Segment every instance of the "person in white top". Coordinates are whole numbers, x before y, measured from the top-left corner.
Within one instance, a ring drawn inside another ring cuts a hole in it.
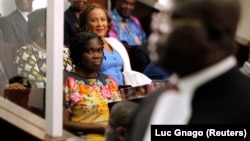
[[[236,63],[235,52],[236,43],[235,38],[236,31],[240,17],[240,4],[238,0],[172,0],[173,7],[168,10],[167,9],[153,16],[152,23],[157,23],[157,27],[152,24],[152,33],[149,38],[151,46],[151,57],[165,69],[174,72],[178,78],[176,84],[178,89],[170,89],[160,90],[148,96],[141,102],[132,122],[129,131],[128,141],[149,141],[153,138],[155,140],[167,140],[169,136],[163,137],[157,137],[154,128],[150,125],[178,125],[211,124],[209,125],[220,124],[226,125],[233,124],[239,124],[244,125],[250,123],[250,94],[250,78],[241,73]],[[173,130],[178,129],[188,131],[180,126],[164,126]],[[194,126],[188,126],[187,128],[194,132]],[[172,131],[172,137],[176,136]],[[205,131],[207,126],[203,126]]]

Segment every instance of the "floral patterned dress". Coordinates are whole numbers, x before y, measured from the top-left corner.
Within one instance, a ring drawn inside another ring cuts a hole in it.
[[[114,79],[110,76],[100,73],[97,78],[85,78],[78,75],[72,72],[69,72],[64,75],[64,85],[63,89],[64,93],[64,108],[71,110],[71,120],[77,122],[85,123],[90,124],[88,123],[102,124],[106,125],[108,121],[109,117],[109,113],[108,102],[117,101],[121,100],[120,94],[118,90],[118,86]],[[104,135],[96,134],[87,134],[87,139],[96,140],[104,140]]]

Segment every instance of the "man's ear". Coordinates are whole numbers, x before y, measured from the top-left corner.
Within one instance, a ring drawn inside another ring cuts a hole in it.
[[[120,141],[125,141],[127,134],[127,132],[125,128],[121,126],[120,126],[116,128],[116,138]]]

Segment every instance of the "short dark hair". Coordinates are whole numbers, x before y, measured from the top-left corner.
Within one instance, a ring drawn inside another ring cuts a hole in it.
[[[138,106],[138,104],[134,102],[130,101],[121,101],[123,102],[116,103],[111,109],[109,121],[109,125],[113,128],[115,128],[119,126],[121,126],[127,129],[128,125],[129,125],[131,120],[132,120],[133,115],[136,110]]]
[[[101,38],[95,34],[91,32],[80,32],[76,34],[72,39],[69,47],[70,53],[70,58],[71,58],[74,65],[77,66],[78,66],[80,62],[81,64],[81,60],[82,54],[83,52],[87,51],[88,48],[87,47],[88,41],[92,39],[98,39],[103,47],[103,42]]]

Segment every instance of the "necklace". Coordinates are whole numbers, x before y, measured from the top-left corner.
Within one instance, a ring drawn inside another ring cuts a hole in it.
[[[46,50],[45,49],[40,47],[34,42],[33,43],[35,48],[36,48],[41,51],[46,52]]]

